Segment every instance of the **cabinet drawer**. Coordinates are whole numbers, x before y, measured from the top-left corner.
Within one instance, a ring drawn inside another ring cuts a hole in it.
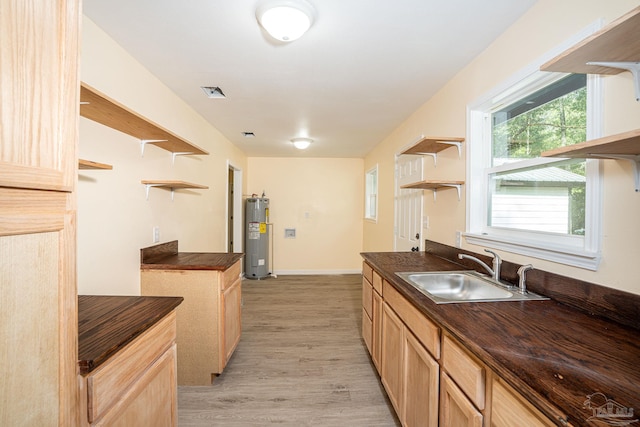
[[[229,286],[235,282],[240,276],[241,272],[240,261],[238,261],[228,269],[222,273],[221,289],[224,290]]]
[[[423,346],[427,349],[436,360],[440,358],[440,329],[405,298],[389,283],[385,279],[383,290],[383,299],[398,315],[406,325],[418,339]]]
[[[372,273],[373,275],[373,270],[371,266],[365,262],[363,262],[362,267],[362,273],[365,278],[371,283],[373,280]]]
[[[169,348],[175,343],[176,333],[176,315],[174,311],[143,334],[130,343],[106,362],[87,376],[87,401],[89,422],[93,422],[101,417],[112,406],[126,394],[128,390],[148,368]]]
[[[372,282],[371,282],[374,289],[381,295],[382,295],[383,289],[383,285],[381,276],[377,273],[378,272],[373,271],[372,277]]]
[[[451,338],[445,335],[444,338],[442,351],[443,367],[449,375],[458,385],[463,392],[468,396],[478,409],[483,410],[485,406],[485,367],[479,362]]]
[[[371,318],[373,318],[372,314],[373,294],[372,288],[371,284],[367,281],[365,277],[363,277],[362,284],[362,304],[363,308],[369,316]]]

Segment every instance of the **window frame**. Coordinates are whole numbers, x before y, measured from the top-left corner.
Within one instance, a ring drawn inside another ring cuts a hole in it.
[[[365,212],[364,219],[370,221],[377,222],[378,212],[378,180],[379,176],[378,169],[378,164],[377,164],[365,172],[365,201],[364,208]],[[373,195],[375,198],[375,203],[374,208],[375,214],[370,216],[370,210],[371,202],[370,200]],[[372,189],[375,191],[370,191],[369,180],[372,175],[375,175],[375,188]]]
[[[566,76],[564,73],[551,73],[539,71],[539,66],[576,42],[568,41],[566,47],[560,46],[467,106],[467,126],[468,153],[467,157],[466,226],[465,239],[469,243],[597,271],[601,256],[602,190],[602,169],[600,160],[587,160],[586,171],[585,236],[579,236],[492,227],[488,225],[488,214],[489,174],[505,170],[505,166],[492,166],[490,110],[502,103],[506,104]],[[603,124],[603,94],[601,78],[590,74],[587,78],[587,141],[601,136]],[[567,159],[545,158],[540,157],[517,162],[517,168],[559,163]],[[594,32],[595,27],[584,31]],[[506,168],[514,168],[513,163]],[[577,39],[585,38],[584,34]]]

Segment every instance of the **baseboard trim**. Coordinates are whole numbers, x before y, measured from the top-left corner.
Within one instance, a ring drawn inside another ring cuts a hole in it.
[[[361,269],[348,269],[344,270],[277,270],[273,273],[276,275],[333,275],[356,274],[361,274]]]

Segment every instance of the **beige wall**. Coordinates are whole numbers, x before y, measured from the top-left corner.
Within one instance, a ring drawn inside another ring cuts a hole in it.
[[[599,0],[541,0],[526,14],[390,135],[365,158],[365,170],[379,163],[379,220],[377,224],[364,223],[364,251],[393,250],[393,178],[394,154],[421,135],[467,136],[466,109],[468,105],[513,75],[601,18],[607,23],[637,6],[637,0],[611,0],[606,2]],[[520,263],[532,262],[537,268],[640,294],[640,263],[640,245],[636,242],[640,234],[640,194],[634,192],[634,184],[631,166],[623,162],[608,160],[604,162],[604,201],[602,262],[597,272],[567,266],[502,252],[503,258]],[[604,134],[607,135],[640,128],[640,104],[634,100],[632,79],[629,72],[605,78]],[[437,202],[433,202],[431,192],[425,191],[425,215],[429,216],[430,228],[423,231],[423,237],[454,246],[456,231],[464,231],[466,222],[465,191],[459,203],[453,190],[438,192]],[[465,179],[465,154],[459,160],[455,149],[448,149],[439,155],[437,169],[430,158],[425,158],[425,176],[430,179]],[[465,244],[463,239],[463,247],[478,252],[483,248]]]
[[[273,224],[273,241],[274,245],[273,270],[276,274],[313,274],[354,273],[360,271],[364,206],[364,172],[362,159],[306,158],[252,158],[248,158],[248,174],[247,185],[248,193],[261,195],[263,191],[270,200],[270,220]],[[284,228],[296,228],[296,239],[284,239]]]
[[[81,66],[81,80],[131,109],[209,152],[210,156],[179,156],[173,166],[170,153],[154,146],[148,146],[142,158],[139,140],[81,117],[79,152],[81,158],[114,165],[111,171],[80,171],[78,189],[78,286],[80,294],[139,294],[139,249],[153,244],[152,231],[154,226],[160,227],[160,241],[179,240],[181,250],[226,252],[227,161],[241,169],[246,177],[246,156],[122,49],[90,20],[85,17],[83,24]],[[151,189],[147,202],[142,179],[166,179],[181,180],[209,186],[208,190],[177,190],[173,203],[169,190]]]

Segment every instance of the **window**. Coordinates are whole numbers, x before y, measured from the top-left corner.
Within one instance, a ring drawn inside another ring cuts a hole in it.
[[[373,220],[377,220],[377,204],[378,182],[378,165],[366,172],[365,177],[365,219]]]
[[[593,160],[542,158],[540,153],[557,147],[575,144],[594,138],[600,121],[594,107],[601,104],[597,76],[569,75],[534,71],[518,82],[486,97],[470,107],[468,202],[467,240],[472,243],[595,270],[599,263],[600,205],[600,188],[599,163]]]

